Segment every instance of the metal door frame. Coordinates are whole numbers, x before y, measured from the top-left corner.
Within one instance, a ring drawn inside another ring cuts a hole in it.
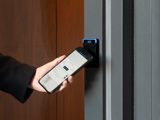
[[[84,18],[85,28],[85,37],[93,38],[98,38],[100,42],[100,52],[99,56],[100,60],[100,67],[92,69],[88,68],[85,71],[85,80],[89,81],[90,85],[85,92],[85,120],[133,120],[133,69],[134,71],[133,64],[133,21],[133,0],[85,0],[84,4],[85,11],[84,9],[85,20]],[[129,19],[127,18],[129,14]]]

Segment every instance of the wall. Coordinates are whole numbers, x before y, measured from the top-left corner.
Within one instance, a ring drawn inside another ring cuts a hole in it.
[[[122,23],[123,17],[122,19],[123,9],[122,0],[85,0],[85,37],[92,38],[98,38],[100,42],[100,55],[99,53],[100,64],[99,68],[95,68],[93,69],[87,68],[85,71],[85,80],[87,83],[87,87],[85,90],[85,120],[122,120],[123,118],[123,90],[122,92],[123,86],[123,57],[123,34]]]
[[[160,76],[159,72],[160,70],[160,62],[159,64],[160,59],[159,54],[160,56],[160,33],[159,35],[160,29],[160,13],[159,15],[160,7],[160,1],[158,0],[143,0],[139,1],[135,0],[135,33],[134,38],[135,36],[135,41],[134,46],[135,44],[135,72],[134,70],[135,76],[135,85],[134,89],[135,95],[134,94],[135,99],[135,103],[134,101],[135,107],[135,119],[140,120],[156,120],[160,119],[160,113],[159,115],[160,109],[160,98],[159,94],[160,88],[160,84],[159,80]]]

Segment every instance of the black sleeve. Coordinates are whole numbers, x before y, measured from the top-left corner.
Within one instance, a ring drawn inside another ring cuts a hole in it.
[[[8,56],[3,56],[1,53],[0,56],[0,90],[1,90],[10,94],[13,96],[22,103],[23,103],[28,99],[31,94],[33,90],[29,88],[28,89],[28,85],[32,79],[35,73],[36,69],[36,68],[33,67],[25,64],[23,64]]]

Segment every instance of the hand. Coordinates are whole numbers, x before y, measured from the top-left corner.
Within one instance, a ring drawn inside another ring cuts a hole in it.
[[[46,92],[46,91],[39,83],[40,78],[42,77],[50,70],[55,66],[66,57],[65,56],[64,54],[63,56],[59,57],[52,61],[36,69],[36,72],[31,82],[28,87],[38,91],[41,92]],[[58,91],[60,91],[64,89],[66,86],[67,88],[67,80],[65,80],[60,87]],[[68,81],[70,83],[74,82],[73,81],[73,77],[71,76],[69,76]]]

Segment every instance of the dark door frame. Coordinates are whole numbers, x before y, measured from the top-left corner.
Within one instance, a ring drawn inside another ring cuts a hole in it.
[[[134,0],[123,0],[123,120],[134,120]]]

